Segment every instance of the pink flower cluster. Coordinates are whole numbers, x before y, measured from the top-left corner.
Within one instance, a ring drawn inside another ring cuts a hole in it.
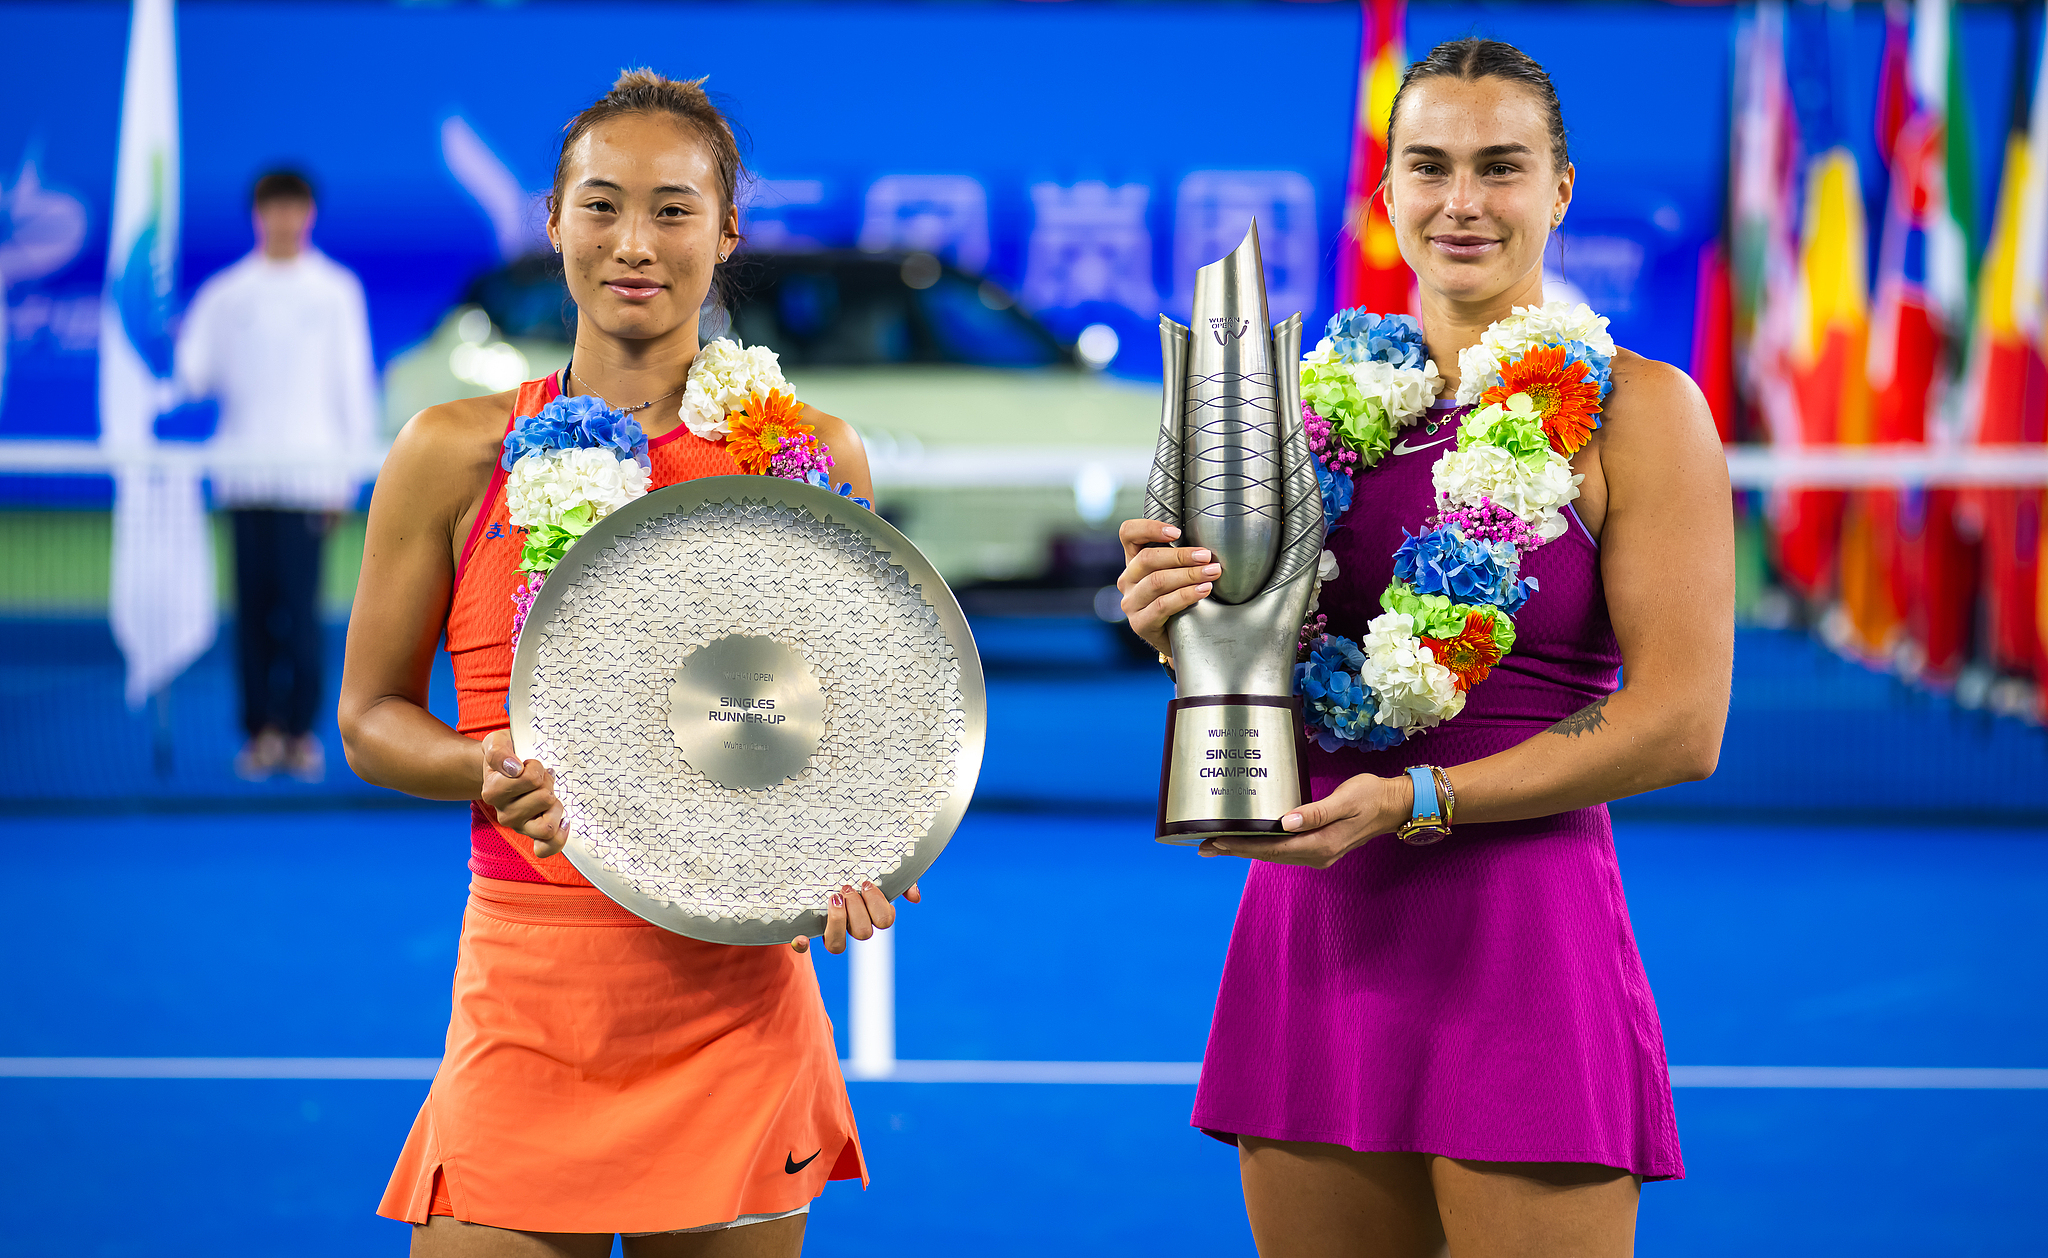
[[[1434,528],[1454,527],[1468,539],[1485,543],[1508,543],[1524,553],[1543,545],[1543,540],[1531,527],[1512,512],[1483,497],[1478,508],[1460,507],[1442,512],[1435,523]]]
[[[1300,630],[1297,646],[1297,662],[1306,660],[1314,643],[1327,632],[1328,615],[1318,613],[1305,621]]]
[[[1325,467],[1338,477],[1347,477],[1356,473],[1359,454],[1334,435],[1333,425],[1304,402],[1301,407],[1308,445],[1313,453],[1320,457]]]
[[[784,439],[769,464],[769,475],[800,481],[810,480],[812,472],[826,473],[833,467],[833,460],[824,444],[818,441],[813,433],[805,432]]]
[[[531,572],[524,584],[515,589],[512,598],[515,607],[512,631],[512,644],[515,650],[525,622],[533,607],[546,575],[542,572]]]

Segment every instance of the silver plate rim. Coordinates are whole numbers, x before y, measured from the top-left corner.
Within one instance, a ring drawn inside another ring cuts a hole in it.
[[[540,590],[526,624],[546,624],[556,614],[564,590],[618,537],[660,516],[692,511],[706,505],[759,503],[801,508],[822,522],[844,526],[860,535],[903,572],[933,610],[961,661],[960,691],[967,724],[954,760],[954,787],[908,861],[880,882],[881,890],[892,902],[920,878],[943,851],[964,816],[977,783],[986,741],[986,684],[972,632],[955,596],[936,570],[908,538],[875,513],[828,489],[775,477],[747,475],[726,475],[693,479],[654,490],[613,511],[572,544]],[[612,900],[656,926],[705,942],[759,946],[790,943],[797,936],[819,937],[825,930],[825,914],[814,909],[782,922],[707,920],[641,894],[594,856],[573,828],[563,852],[581,874]],[[536,742],[531,717],[534,666],[541,634],[523,635],[515,655],[508,697],[508,715],[516,754],[524,758]]]

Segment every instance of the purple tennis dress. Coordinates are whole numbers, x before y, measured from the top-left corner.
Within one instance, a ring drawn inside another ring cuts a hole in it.
[[[1451,838],[1420,848],[1377,837],[1327,870],[1253,862],[1234,926],[1192,1119],[1211,1134],[1339,1144],[1360,1151],[1416,1151],[1472,1160],[1600,1163],[1656,1180],[1683,1176],[1659,1019],[1630,927],[1605,806],[1535,820],[1457,826]],[[1517,616],[1514,650],[1473,690],[1461,715],[1386,752],[1307,750],[1314,797],[1322,798],[1355,774],[1396,775],[1413,764],[1459,765],[1514,746],[1617,688],[1620,657],[1604,600],[1596,543],[1573,513],[1570,531],[1525,556],[1521,571],[1541,584]],[[1419,533],[1432,508],[1431,469],[1453,438],[1464,411],[1441,408],[1402,434],[1391,455],[1358,476],[1356,502],[1327,539],[1341,572],[1320,594],[1331,632],[1361,639],[1406,528]]]

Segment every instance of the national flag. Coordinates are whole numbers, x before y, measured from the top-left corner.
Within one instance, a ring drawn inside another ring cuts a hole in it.
[[[2039,313],[2021,310],[2020,260],[2023,240],[2040,229],[2025,222],[2028,209],[2038,210],[2041,194],[2028,192],[2038,180],[2026,106],[2028,69],[2024,62],[2016,69],[2015,102],[1991,236],[1976,279],[1975,317],[1963,387],[1962,414],[1965,437],[1979,445],[2041,444],[2043,437],[2043,363],[2026,333],[2026,322]],[[2040,487],[1991,486],[1972,493],[1983,527],[1985,641],[1991,665],[2001,672],[2034,675],[2041,661],[2037,619],[2042,496]]]
[[[1916,0],[1903,89],[1889,83],[1882,99],[1904,95],[1907,105],[1890,153],[1891,179],[1883,234],[1869,365],[1875,439],[1889,444],[1952,444],[1955,436],[1938,422],[1967,315],[1973,188],[1960,76],[1952,74],[1954,21],[1949,0]],[[1970,657],[1978,582],[1978,542],[1962,520],[1960,492],[1948,486],[1919,486],[1903,491],[1898,499],[1895,584],[1899,609],[1921,673],[1937,681],[1952,680]],[[1885,107],[1880,106],[1879,127],[1887,126]]]
[[[1730,262],[1723,243],[1717,239],[1702,248],[1698,265],[1693,346],[1689,373],[1701,390],[1714,418],[1719,436],[1724,443],[1735,439],[1736,411]]]
[[[2019,193],[2012,286],[2013,319],[2030,362],[2021,401],[2021,415],[2034,425],[2042,426],[2048,410],[2048,17],[2044,17],[2043,28],[2038,48],[2027,134],[2027,169]],[[2034,607],[2036,665],[2035,676],[2042,689],[2043,715],[2048,717],[2048,565],[2038,564],[2038,556],[2048,544],[2048,510],[2038,510],[2032,550],[2037,558]]]
[[[116,470],[109,622],[127,663],[126,698],[133,707],[160,691],[212,644],[216,630],[212,541],[196,469],[162,460],[153,426],[173,363],[170,314],[176,290],[180,196],[177,74],[172,0],[134,0],[124,82],[106,281],[102,302],[99,354],[100,443]]]
[[[1928,317],[1924,275],[1927,138],[1930,134],[1925,114],[1916,110],[1909,75],[1909,11],[1902,0],[1886,0],[1886,28],[1874,130],[1879,154],[1889,168],[1889,189],[1880,240],[1875,300],[1864,369],[1871,410],[1866,440],[1887,445],[1924,443],[1926,410],[1939,352],[1939,337]],[[1908,618],[1910,574],[1906,571],[1900,490],[1872,487],[1848,494],[1840,574],[1843,604],[1856,649],[1875,659],[1888,653]],[[1914,500],[1911,517],[1917,527],[1924,520],[1925,502]]]
[[[1797,207],[1803,171],[1800,129],[1791,98],[1786,66],[1786,8],[1782,0],[1762,0],[1738,28],[1732,182],[1731,307],[1739,383],[1759,416],[1772,447],[1792,451],[1807,443],[1795,353],[1806,304]],[[1815,596],[1827,585],[1840,495],[1781,488],[1767,502],[1781,576],[1804,595]]]
[[[1404,32],[1406,0],[1363,0],[1363,23],[1350,164],[1346,190],[1344,229],[1339,236],[1336,275],[1338,307],[1362,306],[1377,313],[1416,312],[1415,277],[1402,258],[1380,189],[1388,159],[1386,141],[1394,98],[1407,63]]]
[[[1864,371],[1868,339],[1866,237],[1859,170],[1853,153],[1845,146],[1833,146],[1813,158],[1808,167],[1800,258],[1802,317],[1795,320],[1792,360],[1802,443],[1811,446],[1841,443],[1868,444],[1869,406]],[[1780,531],[1780,560],[1812,597],[1824,593],[1843,540],[1838,528],[1844,495],[1837,491],[1800,490],[1796,494],[1804,500],[1795,528]],[[1850,520],[1849,558],[1861,565],[1869,548],[1866,522],[1860,515]],[[1882,644],[1868,641],[1861,646],[1871,650]]]

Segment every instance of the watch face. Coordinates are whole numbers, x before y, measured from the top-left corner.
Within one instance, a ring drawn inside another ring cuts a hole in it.
[[[1451,828],[1436,820],[1412,822],[1398,832],[1397,837],[1406,844],[1420,846],[1436,843],[1451,834]]]

